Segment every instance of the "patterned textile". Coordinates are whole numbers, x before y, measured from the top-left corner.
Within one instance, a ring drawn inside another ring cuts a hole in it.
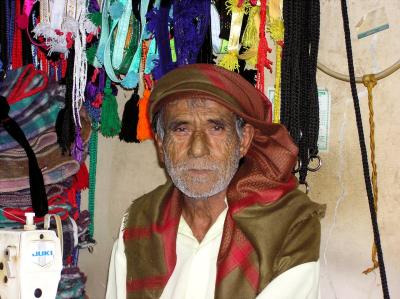
[[[80,164],[72,156],[63,154],[57,143],[57,138],[53,124],[52,128],[30,140],[30,143],[35,153],[39,166],[42,171],[45,185],[54,184],[63,181],[77,173],[80,168]],[[28,159],[23,149],[17,147],[4,151],[0,151],[0,162],[2,166],[0,169],[0,188],[1,192],[14,192],[29,188],[29,182]],[[81,122],[83,127],[81,133],[84,146],[86,147],[90,136],[90,123],[86,115],[82,114]],[[87,152],[85,149],[83,159]]]
[[[82,273],[78,267],[64,267],[61,273],[61,279],[58,288],[56,299],[85,299],[85,284],[87,279],[83,272]]]
[[[0,192],[0,207],[19,208],[30,206],[31,202],[30,189],[25,189],[20,191],[14,192]],[[47,198],[53,197],[62,193],[67,189],[71,187],[72,179],[68,178],[62,182],[45,186]]]
[[[9,116],[15,120],[21,128],[28,140],[33,138],[45,131],[54,126],[57,116],[63,105],[63,100],[65,88],[55,83],[47,85],[47,77],[40,71],[31,70],[31,66],[25,66],[14,71],[10,71],[7,75],[7,79],[0,84],[0,95],[5,96],[10,104],[10,111]],[[5,130],[1,125],[0,128],[0,152],[18,146],[18,144]]]

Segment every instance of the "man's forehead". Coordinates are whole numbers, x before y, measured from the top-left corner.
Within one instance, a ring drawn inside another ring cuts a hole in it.
[[[235,114],[222,105],[214,101],[206,99],[192,98],[182,99],[171,101],[166,104],[164,108],[165,116],[172,116],[177,115],[181,113],[190,113],[200,109],[210,114],[219,115],[233,116]]]

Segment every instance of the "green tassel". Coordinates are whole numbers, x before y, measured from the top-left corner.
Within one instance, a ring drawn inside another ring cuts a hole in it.
[[[112,93],[111,86],[111,82],[109,78],[107,78],[105,87],[104,91],[104,95],[101,112],[101,132],[103,136],[108,137],[113,137],[119,134],[121,127],[121,121],[118,115],[118,105],[115,97]]]
[[[86,53],[88,64],[93,65],[95,59],[97,48],[97,46],[95,45],[93,46],[92,46],[88,48],[87,47]]]
[[[102,14],[99,12],[94,12],[96,13],[92,13],[88,14],[88,18],[90,19],[95,26],[101,26],[102,18]]]

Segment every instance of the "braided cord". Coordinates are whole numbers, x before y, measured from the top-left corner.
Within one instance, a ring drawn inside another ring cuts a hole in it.
[[[370,143],[372,172],[371,175],[372,184],[374,199],[374,206],[376,213],[378,210],[378,196],[377,173],[377,168],[375,156],[375,124],[374,119],[373,98],[372,89],[377,85],[377,81],[374,75],[367,75],[363,77],[363,83],[366,88],[367,86],[368,94],[369,117],[370,131]],[[363,271],[364,274],[367,274],[371,272],[375,269],[379,267],[379,263],[377,259],[377,251],[375,241],[372,246],[372,250],[371,257],[373,265],[369,268]]]
[[[97,158],[98,136],[98,122],[93,121],[92,126],[92,131],[89,142],[89,153],[90,157],[89,174],[89,191],[88,204],[88,208],[90,215],[89,234],[91,238],[93,238],[94,232],[94,223],[95,201],[96,175],[97,167]]]
[[[369,173],[368,159],[362,121],[356,85],[355,78],[350,31],[346,0],[341,0],[342,15],[346,46],[350,83],[354,106],[360,146],[363,168],[366,189],[371,217],[374,237],[378,258],[382,288],[384,299],[388,299],[390,298],[386,275],[385,267],[384,263],[379,230],[376,212],[374,205],[374,198],[371,185],[371,179]]]
[[[280,123],[281,97],[281,76],[282,56],[282,52],[284,33],[284,26],[282,18],[277,18],[270,23],[269,28],[271,38],[275,41],[276,45],[276,55],[275,78],[275,85],[274,100],[273,123]]]

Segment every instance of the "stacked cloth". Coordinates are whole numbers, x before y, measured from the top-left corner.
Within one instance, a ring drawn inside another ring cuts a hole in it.
[[[49,83],[46,74],[34,69],[31,64],[8,72],[5,80],[0,83],[0,95],[6,98],[10,106],[9,118],[14,119],[24,133],[35,155],[43,176],[49,209],[49,213],[59,215],[62,219],[64,244],[63,251],[63,262],[64,268],[57,298],[82,298],[86,279],[77,267],[72,267],[74,252],[79,248],[79,241],[83,244],[80,247],[85,247],[90,241],[85,233],[89,222],[88,212],[80,213],[80,204],[77,200],[80,196],[80,191],[88,187],[88,172],[85,164],[75,160],[72,155],[63,153],[57,141],[57,135],[55,125],[58,114],[64,105],[65,87],[55,83]],[[29,166],[25,150],[16,142],[0,123],[0,228],[21,228],[25,221],[24,213],[33,211],[30,193]],[[85,155],[90,134],[90,121],[86,114],[82,111],[81,118],[82,127],[80,132],[83,144],[83,156],[81,161],[85,161]],[[43,218],[35,217],[35,222],[40,228]]]
[[[78,267],[66,267],[62,270],[60,283],[59,284],[56,299],[81,299],[85,298],[85,294],[84,287],[85,289],[86,276],[80,271]]]

